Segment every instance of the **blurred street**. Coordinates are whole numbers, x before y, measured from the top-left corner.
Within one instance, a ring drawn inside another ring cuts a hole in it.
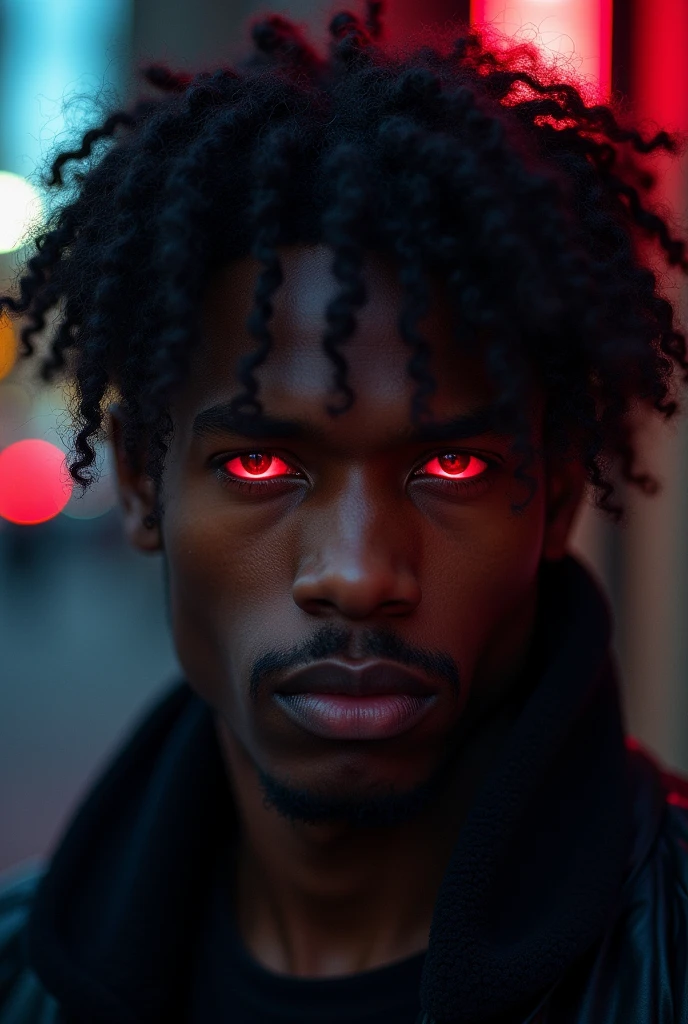
[[[114,511],[88,524],[61,517],[31,529],[0,522],[0,650],[4,653],[0,705],[1,738],[0,747],[0,870],[42,850],[55,836],[79,795],[144,706],[180,673],[166,624],[161,559],[138,557],[123,541],[118,513]]]

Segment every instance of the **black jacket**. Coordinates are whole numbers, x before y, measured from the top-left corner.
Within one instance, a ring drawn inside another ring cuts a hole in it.
[[[571,556],[554,566],[543,565],[537,639],[542,669],[527,683],[518,716],[463,825],[437,898],[420,991],[422,1024],[688,1024],[688,781],[668,772],[625,733],[617,677],[609,646],[611,623],[608,604],[588,572]],[[49,859],[14,873],[0,893],[0,1024],[172,1024],[186,973],[211,848],[237,832],[236,816],[208,707],[182,681],[143,720],[86,797]]]

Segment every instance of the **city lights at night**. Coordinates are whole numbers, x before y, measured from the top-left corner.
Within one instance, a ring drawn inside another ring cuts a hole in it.
[[[7,316],[2,315],[0,318],[0,380],[7,377],[13,368],[17,358],[17,341],[14,328],[11,322]]]
[[[70,499],[73,483],[68,474],[64,454],[57,446],[40,439],[26,439],[10,445],[0,452],[0,516],[13,523],[23,525],[33,525],[44,522],[59,514]]]
[[[24,244],[28,237],[40,224],[43,213],[43,204],[38,190],[28,181],[19,175],[6,171],[0,171],[0,253],[13,252]]]
[[[612,0],[486,0],[471,0],[471,20],[476,23],[491,25],[507,36],[534,43],[550,58],[555,61],[564,69],[569,69],[590,85],[591,91],[601,98],[609,93],[611,81],[612,17]]]

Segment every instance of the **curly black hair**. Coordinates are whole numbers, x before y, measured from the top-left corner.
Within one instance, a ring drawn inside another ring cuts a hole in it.
[[[530,45],[499,45],[475,27],[447,26],[428,40],[393,48],[382,42],[381,3],[368,0],[364,17],[342,10],[329,23],[329,55],[318,54],[297,24],[277,14],[258,17],[250,25],[255,50],[231,66],[189,75],[155,65],[142,73],[158,92],[112,114],[83,136],[81,146],[54,159],[48,184],[66,190],[20,276],[17,294],[0,299],[12,316],[23,317],[22,354],[30,357],[53,309],[58,320],[38,370],[43,381],[62,371],[70,382],[75,430],[71,476],[85,487],[94,479],[95,442],[105,437],[106,400],[115,394],[126,416],[126,450],[160,485],[171,433],[170,398],[187,373],[189,352],[199,337],[200,303],[210,275],[229,261],[252,253],[263,265],[247,327],[260,344],[236,369],[246,392],[233,402],[262,412],[252,371],[270,354],[271,298],[284,280],[277,245],[321,243],[331,246],[340,293],[327,305],[324,344],[345,403],[326,411],[334,417],[355,401],[340,347],[356,328],[355,312],[368,298],[361,274],[364,250],[376,250],[395,259],[404,296],[397,329],[411,352],[406,368],[417,384],[410,415],[417,425],[436,386],[429,370],[430,347],[415,326],[429,306],[428,273],[443,277],[451,300],[457,349],[482,352],[498,394],[498,422],[512,433],[523,459],[515,474],[533,490],[536,481],[525,472],[534,454],[528,435],[526,392],[534,372],[545,394],[544,448],[582,459],[599,508],[622,520],[607,473],[619,463],[623,479],[652,494],[658,482],[635,469],[633,414],[640,402],[669,418],[679,409],[671,388],[676,363],[688,382],[685,338],[650,266],[654,247],[666,264],[688,270],[684,244],[647,202],[653,180],[642,154],[678,148],[675,139],[662,130],[650,139],[625,123],[613,105],[589,104],[576,84],[548,66]]]

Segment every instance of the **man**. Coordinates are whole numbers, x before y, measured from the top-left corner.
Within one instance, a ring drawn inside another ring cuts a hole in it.
[[[118,138],[74,183],[75,191],[40,242],[10,309],[27,316],[26,353],[53,305],[62,311],[42,373],[64,370],[76,387],[74,479],[89,483],[93,438],[106,424],[114,448],[126,533],[137,549],[164,557],[170,622],[184,677],[140,723],[84,801],[45,864],[8,879],[2,897],[1,1024],[166,1022],[434,1024],[685,1024],[688,1019],[688,787],[625,735],[607,599],[566,546],[588,481],[604,510],[620,516],[606,472],[618,460],[624,479],[652,488],[634,466],[628,411],[637,403],[672,416],[672,370],[688,371],[685,342],[634,243],[642,228],[670,262],[684,263],[683,246],[647,207],[639,153],[674,145],[664,133],[649,141],[618,124],[610,108],[586,106],[574,87],[552,81],[529,49],[492,51],[472,32],[394,56],[380,44],[379,4],[369,5],[366,24],[347,12],[333,18],[330,60],[319,58],[289,21],[274,15],[253,27],[258,54],[240,67],[186,79],[155,67],[148,74],[165,95],[112,118],[54,164],[54,180],[103,138]]]

